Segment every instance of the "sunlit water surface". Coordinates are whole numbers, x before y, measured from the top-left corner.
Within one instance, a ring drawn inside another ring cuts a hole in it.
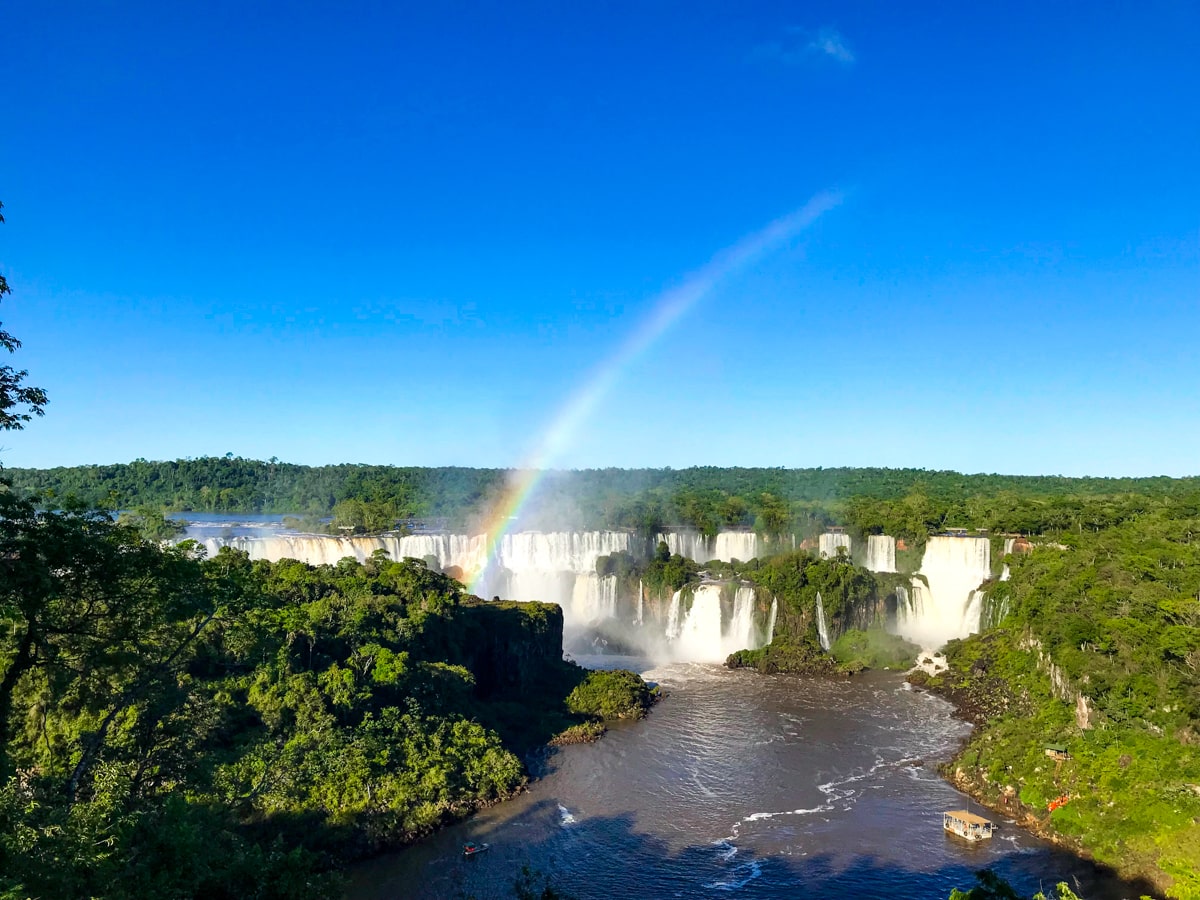
[[[952,718],[950,705],[928,693],[910,690],[899,674],[877,673],[840,681],[766,676],[714,666],[676,664],[647,670],[644,661],[608,658],[580,660],[584,665],[628,665],[661,684],[667,695],[645,721],[613,729],[598,743],[567,748],[552,755],[545,773],[521,797],[493,808],[418,845],[362,864],[352,874],[350,900],[512,897],[512,882],[524,865],[550,877],[555,887],[577,898],[737,897],[742,898],[946,898],[953,886],[969,887],[974,870],[992,866],[1026,892],[1064,879],[1089,900],[1104,900],[1133,895],[1115,880],[972,803],[936,775],[935,764],[948,758],[970,727]],[[973,846],[942,832],[941,812],[964,807],[996,819],[1001,826],[994,840]],[[490,843],[491,850],[469,860],[460,855],[466,840]]]

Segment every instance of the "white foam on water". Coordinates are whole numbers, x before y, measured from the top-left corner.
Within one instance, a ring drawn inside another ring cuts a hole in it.
[[[567,827],[576,823],[576,817],[565,807],[560,804],[558,805],[559,819],[559,824],[563,827]]]
[[[723,861],[728,862],[738,853],[738,848],[733,845],[729,839],[722,839],[712,842],[712,846],[718,848],[718,854]]]
[[[761,875],[761,865],[756,860],[736,866],[731,870],[729,880],[723,881],[715,881],[703,885],[709,889],[729,891],[738,890]]]

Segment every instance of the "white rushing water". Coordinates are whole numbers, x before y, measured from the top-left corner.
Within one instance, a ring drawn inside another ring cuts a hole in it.
[[[655,542],[665,542],[673,555],[677,554],[692,559],[701,564],[716,560],[728,562],[733,560],[746,561],[759,557],[763,551],[758,535],[752,532],[736,531],[726,531],[718,533],[715,538],[709,539],[697,532],[681,531],[657,534]]]
[[[844,548],[846,555],[851,553],[851,539],[849,535],[844,533],[828,532],[819,535],[819,554],[824,557],[832,558],[837,556],[839,548]]]
[[[666,623],[647,615],[643,587],[639,581],[637,597],[620,597],[616,575],[601,576],[595,571],[599,557],[622,552],[641,558],[648,549],[645,541],[626,531],[592,531],[584,532],[518,532],[503,536],[488,567],[486,536],[456,534],[360,536],[349,537],[295,534],[209,537],[202,542],[211,556],[223,545],[247,552],[251,558],[274,561],[290,557],[313,565],[335,565],[342,557],[365,561],[377,550],[385,550],[391,559],[415,558],[435,560],[441,570],[454,568],[466,583],[486,570],[485,582],[476,589],[484,597],[499,596],[506,600],[551,602],[562,606],[566,627],[580,629],[623,617],[650,646],[669,641],[673,658],[700,661],[719,661],[735,650],[759,647],[770,640],[775,612],[765,630],[757,613],[754,590],[746,585],[724,587],[733,594],[732,606],[721,603],[722,585],[716,582],[697,587],[692,608],[684,611],[679,593],[672,598]],[[748,532],[726,532],[707,542],[695,532],[664,535],[674,552],[699,553],[700,560],[753,558],[759,551],[758,536]]]
[[[755,613],[756,593],[752,587],[740,584],[734,592],[731,614],[726,618],[723,608],[722,595],[729,586],[714,582],[700,585],[695,590],[691,605],[686,614],[682,613],[682,593],[674,594],[668,615],[667,636],[671,641],[671,652],[676,658],[699,662],[720,662],[736,650],[757,648],[767,641],[757,625]],[[773,630],[773,620],[768,626],[768,630]]]
[[[565,621],[570,625],[584,625],[617,616],[616,577],[600,578],[595,571],[598,557],[620,552],[630,552],[635,539],[627,532],[518,532],[503,537],[497,549],[496,564],[480,590],[485,596],[498,595],[505,599],[557,603],[563,607]]]
[[[816,600],[816,613],[819,641],[822,649],[829,652],[831,644],[821,593],[817,591]]]
[[[757,597],[755,589],[748,585],[738,585],[734,597],[733,616],[727,632],[729,643],[738,645],[731,648],[730,652],[742,649],[751,649],[756,648],[767,642],[756,623],[756,603]]]
[[[979,630],[979,618],[983,596],[977,589],[990,575],[990,540],[985,537],[934,536],[929,538],[919,573],[928,583],[914,577],[909,604],[898,604],[896,628],[900,634],[927,649],[937,649],[950,639],[964,637]]]
[[[1015,542],[1015,538],[1005,538],[1003,548],[1003,555],[1006,557],[1013,552]],[[1004,581],[1009,580],[1010,576],[1010,570],[1009,566],[1006,562],[1003,566],[999,580]]]
[[[666,638],[671,641],[675,640],[679,637],[681,628],[682,598],[682,591],[676,591],[673,596],[669,607],[665,632]]]
[[[278,561],[286,558],[295,559],[313,565],[335,565],[340,559],[349,557],[362,563],[378,550],[385,550],[391,559],[435,557],[440,568],[457,567],[468,577],[482,569],[487,551],[485,535],[433,534],[411,535],[353,536],[349,537],[303,534],[277,534],[263,537],[205,537],[202,542],[209,556],[214,556],[223,545],[246,552],[254,560]]]
[[[569,608],[564,606],[564,619],[574,622],[595,622],[617,617],[617,577],[612,575],[602,577],[593,572],[575,575]]]
[[[894,537],[887,535],[869,535],[867,542],[867,547],[865,567],[872,572],[891,573],[896,572],[896,543]]]

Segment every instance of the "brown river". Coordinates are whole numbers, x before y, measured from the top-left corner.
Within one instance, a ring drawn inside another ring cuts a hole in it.
[[[937,776],[936,765],[949,757],[971,727],[953,718],[951,705],[926,692],[911,690],[899,673],[873,673],[843,681],[771,676],[707,665],[675,664],[654,668],[644,661],[609,657],[578,660],[585,665],[634,667],[667,693],[645,720],[613,729],[599,742],[555,751],[528,792],[404,850],[366,862],[353,870],[349,900],[507,899],[523,865],[549,877],[555,888],[580,900],[642,898],[946,898],[953,887],[970,887],[974,870],[991,866],[1027,894],[1065,880],[1086,900],[1137,897],[1136,890],[976,805]],[[1001,826],[993,839],[974,846],[942,831],[941,813],[961,807],[986,815]],[[486,853],[464,860],[460,848],[468,839],[492,845]]]

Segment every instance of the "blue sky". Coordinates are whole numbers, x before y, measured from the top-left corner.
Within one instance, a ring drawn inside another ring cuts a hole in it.
[[[5,467],[226,454],[304,462],[507,465],[520,461],[593,374],[652,315],[659,297],[722,250],[828,189],[845,199],[787,245],[724,280],[622,375],[554,462],[558,465],[884,465],[1023,473],[1196,475],[1200,466],[1200,8],[1195,4],[862,4],[607,3],[265,4],[16,3],[6,6],[0,153],[0,267],[13,287],[0,318],[26,345],[12,360],[52,397],[46,417],[0,439]]]

